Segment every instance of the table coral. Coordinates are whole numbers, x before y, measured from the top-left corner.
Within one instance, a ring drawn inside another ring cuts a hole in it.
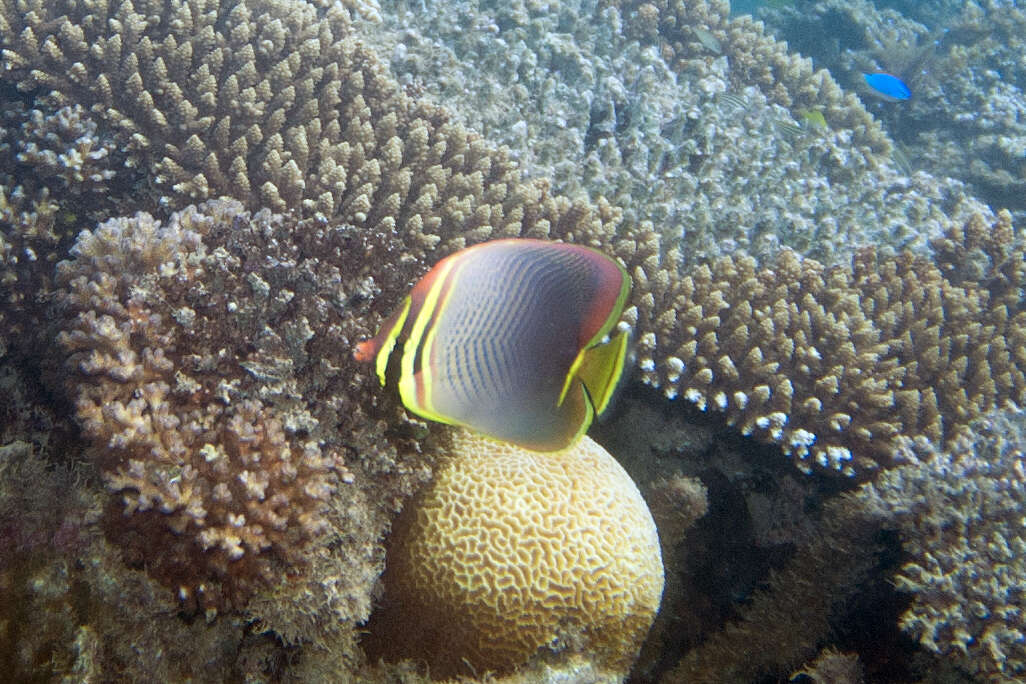
[[[507,146],[529,175],[552,179],[554,189],[572,196],[604,197],[623,208],[626,222],[650,221],[671,242],[681,244],[681,257],[687,264],[742,249],[762,260],[784,245],[829,264],[844,263],[858,244],[924,249],[927,238],[983,209],[958,182],[922,175],[907,177],[891,164],[887,137],[852,92],[843,91],[825,70],[814,71],[808,60],[796,56],[747,18],[728,19],[725,3],[498,2],[479,0],[435,6],[426,14],[408,3],[386,3],[382,23],[363,27],[398,77],[492,140]],[[812,130],[800,122],[810,110],[824,115],[827,125]],[[719,51],[710,50],[695,36],[715,35]]]
[[[663,585],[663,570],[656,526],[634,482],[607,452],[587,437],[560,452],[537,453],[459,430],[429,489],[411,502],[391,535],[386,584],[390,608],[382,626],[383,653],[427,660],[432,676],[451,676],[466,669],[508,671],[527,661],[538,649],[581,651],[612,670],[626,673],[658,609]]]
[[[27,92],[50,92],[63,103],[86,107],[114,137],[129,166],[143,168],[170,204],[228,194],[277,209],[301,205],[329,215],[360,199],[364,185],[382,170],[373,160],[372,108],[379,100],[380,78],[358,44],[347,38],[350,14],[338,4],[322,10],[303,2],[237,2],[223,6],[202,0],[171,3],[137,2],[32,2],[5,2],[0,10],[0,28],[5,66],[3,77]]]
[[[989,226],[981,216],[933,241],[934,260],[908,254],[886,259],[869,247],[858,252],[850,267],[828,267],[785,251],[771,268],[760,269],[750,257],[723,258],[682,275],[650,332],[642,332],[637,349],[646,380],[705,409],[721,410],[742,432],[778,442],[807,471],[814,464],[851,475],[886,464],[897,437],[923,435],[939,443],[954,436],[969,420],[1009,400],[1021,403],[1026,386],[1026,316],[1020,304],[1025,277],[1021,244],[1015,240],[1007,211]]]

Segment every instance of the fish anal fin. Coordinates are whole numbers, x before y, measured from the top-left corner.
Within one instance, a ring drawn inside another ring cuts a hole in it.
[[[546,452],[560,451],[575,443],[586,434],[595,417],[595,411],[592,400],[585,385],[577,379],[573,379],[569,385],[569,389],[557,410],[562,428],[550,435],[544,440],[528,442],[519,442],[521,446],[532,450]]]
[[[598,344],[582,351],[577,365],[576,376],[583,384],[594,405],[594,412],[600,416],[608,406],[624,368],[629,338],[628,332],[624,330],[605,343]]]

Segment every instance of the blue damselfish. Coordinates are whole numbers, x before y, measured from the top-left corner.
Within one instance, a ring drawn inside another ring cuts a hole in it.
[[[888,73],[879,72],[877,73],[867,73],[863,74],[863,78],[871,90],[878,96],[890,101],[903,101],[909,99],[911,95],[911,90],[901,79]]]

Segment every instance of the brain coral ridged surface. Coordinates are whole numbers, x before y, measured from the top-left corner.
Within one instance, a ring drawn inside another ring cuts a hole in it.
[[[433,484],[409,506],[391,537],[386,584],[389,602],[402,608],[397,624],[385,625],[385,632],[400,630],[386,651],[428,661],[433,676],[488,670],[509,671],[540,649],[584,645],[597,662],[625,674],[658,609],[663,586],[663,571],[658,536],[651,515],[634,482],[607,452],[587,437],[561,452],[537,453],[460,430],[454,437],[451,451],[437,471]]]

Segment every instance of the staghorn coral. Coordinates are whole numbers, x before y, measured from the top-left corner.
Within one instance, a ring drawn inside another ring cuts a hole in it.
[[[678,281],[651,333],[642,333],[638,347],[645,380],[704,409],[722,410],[742,432],[780,443],[804,471],[815,465],[853,475],[887,463],[897,437],[923,435],[939,443],[953,436],[971,419],[1007,400],[1022,401],[1026,380],[1023,373],[1026,317],[1022,304],[1024,273],[1022,246],[1014,240],[1010,216],[1004,211],[991,226],[980,217],[934,241],[935,261],[909,254],[884,259],[872,247],[859,251],[850,268],[829,268],[784,251],[771,268],[759,269],[751,257],[724,258],[693,270]]]
[[[1026,579],[1026,537],[1023,533],[1023,517],[1026,512],[1026,483],[1023,412],[1018,410],[988,415],[973,424],[973,432],[954,441],[943,450],[923,440],[903,440],[896,458],[898,464],[858,492],[858,505],[900,531],[907,558],[894,579],[899,590],[912,593],[913,602],[901,618],[901,626],[927,648],[943,654],[988,681],[1020,681],[1026,671],[1026,618],[1021,607]]]
[[[507,672],[527,661],[536,651],[567,649],[587,653],[596,665],[626,673],[657,611],[663,586],[663,567],[655,524],[634,482],[607,452],[587,437],[560,452],[538,453],[461,430],[454,435],[451,449],[437,469],[433,484],[414,500],[392,533],[385,582],[390,607],[380,619],[375,650],[388,657],[410,657],[428,662],[433,676],[452,676],[467,669]],[[409,633],[410,622],[417,624],[416,634]]]

